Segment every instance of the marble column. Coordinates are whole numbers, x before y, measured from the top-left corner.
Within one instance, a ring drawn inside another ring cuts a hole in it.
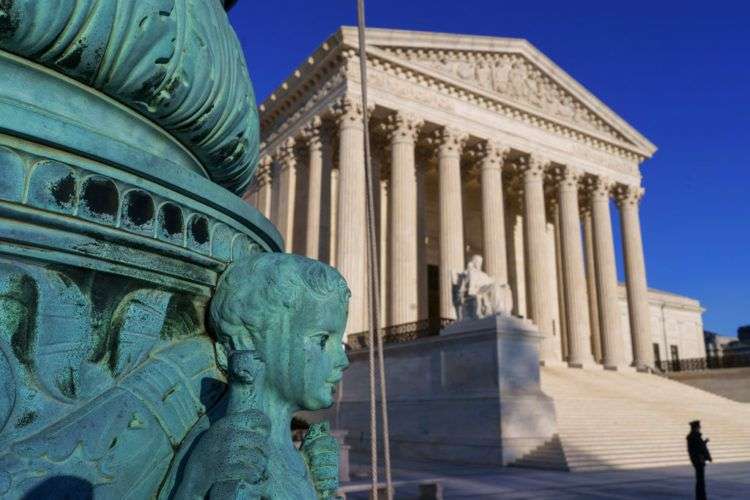
[[[591,199],[593,223],[595,265],[596,269],[599,315],[599,320],[602,342],[602,363],[605,368],[614,369],[622,368],[627,366],[620,324],[620,314],[618,300],[618,291],[617,276],[609,201],[612,184],[607,178],[598,177],[593,180],[591,188]]]
[[[349,309],[349,318],[346,329],[347,333],[363,332],[367,327],[367,296],[366,257],[367,253],[366,214],[366,187],[364,165],[363,109],[358,99],[344,97],[336,104],[333,110],[338,120],[339,134],[339,168],[338,191],[336,266],[346,280],[352,293]]]
[[[567,326],[565,297],[564,288],[565,287],[563,265],[561,233],[561,217],[558,197],[555,192],[547,201],[550,207],[553,223],[554,242],[552,250],[554,258],[555,273],[556,279],[553,284],[557,301],[557,313],[556,318],[559,326],[559,330],[561,338],[561,351],[563,360],[567,360],[569,355],[569,334]]]
[[[388,255],[390,246],[389,241],[389,181],[385,178],[381,177],[379,183],[380,187],[379,220],[379,235],[380,243],[379,247],[380,255],[380,270],[381,324],[381,328],[391,325],[390,318],[390,310],[388,301],[389,277],[389,262]],[[380,171],[382,174],[383,170],[381,167]]]
[[[456,313],[453,302],[453,287],[456,273],[460,272],[465,268],[463,223],[462,186],[460,163],[460,158],[466,135],[454,129],[447,127],[437,133],[438,155],[439,201],[440,298],[440,318],[456,319]]]
[[[265,155],[260,158],[256,176],[258,187],[256,206],[261,213],[270,220],[271,216],[272,190],[272,170],[273,160],[270,155]]]
[[[568,364],[573,367],[582,367],[594,364],[591,352],[591,344],[586,281],[581,234],[581,224],[579,214],[578,189],[581,172],[567,166],[558,185],[558,194],[560,225],[560,239],[564,293],[566,328],[568,336]]]
[[[308,159],[308,172],[307,185],[308,193],[307,200],[305,252],[306,256],[312,259],[318,259],[320,254],[320,230],[323,179],[323,155],[322,120],[316,116],[303,131],[302,136],[307,147]]]
[[[332,168],[330,172],[330,220],[329,243],[329,259],[328,264],[336,268],[337,235],[338,215],[339,168]]]
[[[619,208],[624,258],[630,329],[633,348],[634,366],[639,369],[645,369],[654,366],[647,284],[639,214],[639,203],[643,193],[643,189],[637,186],[619,186],[615,193]]]
[[[275,154],[270,168],[271,184],[271,211],[270,220],[278,229],[279,223],[279,210],[280,186],[280,163],[278,159],[279,151],[277,150]]]
[[[295,152],[296,141],[293,137],[287,138],[279,149],[278,155],[279,169],[279,192],[277,212],[278,214],[277,226],[284,240],[285,248],[285,252],[291,252],[293,248],[294,228],[295,201],[297,169],[297,158]]]
[[[258,208],[260,204],[260,180],[258,174],[256,170],[256,184],[247,201],[255,207]]]
[[[505,216],[502,170],[506,156],[511,148],[489,141],[481,151],[480,168],[482,200],[482,217],[484,262],[486,266],[486,272],[499,283],[508,284],[508,269],[506,249]]]
[[[425,159],[423,155],[418,155],[416,159],[417,167],[417,247],[418,268],[417,272],[418,308],[418,320],[425,320],[429,319],[429,293],[427,254],[428,250],[427,240],[426,187],[426,164],[429,160]]]
[[[518,178],[510,177],[513,181],[510,186],[506,197],[505,224],[505,232],[507,236],[508,278],[510,288],[513,293],[513,315],[524,317],[528,317],[526,306],[526,276],[524,260],[523,221],[521,214],[523,210],[522,190],[518,188]]]
[[[559,352],[560,338],[556,335],[552,324],[554,300],[549,278],[553,271],[549,266],[547,247],[546,216],[543,181],[544,173],[550,162],[536,155],[531,155],[527,163],[522,164],[523,175],[525,258],[527,278],[527,306],[530,317],[537,326],[544,337],[540,347],[540,360],[545,363],[560,362]]]
[[[586,276],[589,320],[591,336],[591,348],[594,359],[599,364],[602,359],[602,347],[600,330],[599,326],[598,303],[598,296],[596,280],[596,273],[594,252],[593,225],[590,202],[587,198],[586,202],[582,202],[581,215],[584,235],[585,257]]]
[[[321,206],[321,216],[319,224],[319,249],[318,260],[329,263],[332,257],[333,249],[331,246],[331,233],[332,229],[335,224],[335,216],[332,211],[335,201],[335,195],[332,191],[333,187],[333,175],[334,147],[333,143],[334,135],[334,130],[326,124],[323,128],[321,135],[322,148],[321,152],[322,156],[322,180],[320,206]]]
[[[415,322],[418,318],[418,301],[417,182],[415,162],[415,143],[422,121],[417,118],[400,112],[388,117],[388,126],[391,154],[389,225],[390,229],[389,256],[389,302],[390,324],[395,325]]]

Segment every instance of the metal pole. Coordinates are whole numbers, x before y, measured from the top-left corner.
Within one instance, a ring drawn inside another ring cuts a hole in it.
[[[368,255],[368,278],[370,362],[373,363],[374,340],[377,339],[378,362],[383,432],[383,445],[387,495],[388,500],[392,500],[393,494],[391,473],[386,388],[383,354],[383,340],[378,331],[380,324],[380,289],[374,199],[374,182],[372,169],[368,117],[365,10],[364,0],[357,0],[358,33],[363,115],[366,191]],[[374,381],[372,376],[374,371],[371,367],[371,449],[373,484],[373,497],[377,499],[377,443]]]

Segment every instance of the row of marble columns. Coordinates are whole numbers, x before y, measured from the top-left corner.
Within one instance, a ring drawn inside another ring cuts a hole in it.
[[[514,278],[524,280],[526,312],[544,335],[540,358],[549,364],[560,360],[560,327],[555,325],[555,285],[549,278],[558,274],[560,313],[567,339],[567,362],[573,366],[588,366],[598,361],[610,369],[627,366],[619,312],[615,255],[610,212],[610,197],[614,196],[620,209],[634,364],[639,367],[653,366],[646,281],[638,208],[642,190],[637,186],[616,185],[602,177],[585,174],[573,166],[556,164],[533,152],[524,152],[489,139],[474,146],[471,151],[480,171],[483,249],[487,273],[503,284],[510,280],[507,250],[506,219],[511,213],[504,197],[504,169],[509,169],[518,182],[516,192],[523,221],[524,276]],[[331,239],[328,261],[337,267],[347,280],[353,293],[348,332],[365,331],[367,312],[366,296],[365,185],[363,162],[362,110],[356,100],[343,98],[331,110],[338,136],[338,169],[324,173],[325,156],[334,154],[329,141],[324,140],[323,123],[318,117],[299,133],[307,149],[306,255],[318,259],[322,236]],[[416,321],[420,319],[420,269],[418,215],[419,175],[415,159],[417,139],[424,122],[417,117],[395,111],[385,121],[390,153],[390,178],[380,234],[389,236],[380,258],[388,258],[387,290],[383,293],[391,326]],[[451,286],[454,273],[465,268],[461,160],[465,153],[467,134],[448,126],[438,127],[428,139],[436,153],[438,176],[440,298],[440,317],[455,318]],[[272,182],[270,156],[262,160],[252,201],[276,223],[291,250],[297,158],[291,153],[296,141],[291,138],[278,149],[276,183]],[[547,208],[555,210],[558,270],[548,252]],[[327,236],[320,231],[322,190],[330,189],[332,220]],[[552,199],[544,193],[552,172],[555,180]]]

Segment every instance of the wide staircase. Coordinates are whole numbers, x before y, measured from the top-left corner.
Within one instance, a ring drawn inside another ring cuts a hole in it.
[[[750,404],[737,402],[652,374],[557,367],[541,367],[541,386],[544,393],[554,399],[559,434],[547,443],[523,457],[512,465],[517,466],[583,471],[644,468],[689,464],[685,440],[691,420],[701,420],[704,438],[710,438],[709,447],[715,462],[750,461]]]

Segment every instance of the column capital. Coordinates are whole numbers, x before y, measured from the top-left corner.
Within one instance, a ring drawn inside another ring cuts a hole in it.
[[[552,222],[554,223],[556,215],[559,209],[559,199],[555,196],[545,197],[545,208],[546,212],[545,213],[547,217],[548,221]]]
[[[579,192],[579,214],[581,218],[589,217],[592,213],[591,200],[587,192],[583,191],[584,192]]]
[[[259,160],[258,167],[256,171],[256,183],[259,187],[271,183],[272,171],[273,157],[267,154],[262,156]]]
[[[438,155],[445,156],[452,155],[459,156],[469,135],[462,131],[449,126],[445,126],[440,130],[436,131],[430,142],[437,146]]]
[[[296,166],[297,160],[295,152],[296,142],[295,138],[289,137],[284,140],[282,144],[277,148],[275,156],[282,169],[288,168]]]
[[[515,168],[524,175],[525,180],[537,179],[543,182],[546,171],[550,168],[552,163],[550,159],[542,155],[535,153],[531,153],[528,157],[519,159],[519,161],[515,164]]]
[[[584,183],[585,189],[592,201],[600,199],[608,199],[611,193],[614,184],[612,180],[603,176],[589,176],[585,178]]]
[[[310,150],[320,150],[322,147],[323,135],[323,121],[320,116],[315,116],[305,125],[303,127],[301,131],[301,137]]]
[[[511,150],[510,146],[495,140],[488,140],[479,143],[471,149],[469,153],[472,160],[476,161],[479,165],[480,169],[502,169]]]
[[[415,142],[421,128],[424,124],[424,120],[413,114],[401,111],[397,111],[387,117],[386,122],[383,127],[387,133],[391,143],[402,142],[407,142],[411,143]]]
[[[504,199],[507,209],[512,212],[517,214],[521,214],[523,210],[523,202],[524,188],[521,179],[517,176],[510,178],[506,185],[507,194]]]
[[[578,190],[584,178],[584,172],[578,168],[567,165],[558,170],[558,186],[562,189],[569,189]]]
[[[638,205],[638,204],[645,193],[645,189],[642,186],[619,184],[614,187],[613,194],[619,208],[626,204],[631,205]]]
[[[335,117],[340,127],[353,126],[362,126],[363,114],[361,99],[348,96],[343,96],[337,100],[331,105],[330,110],[331,114]]]

